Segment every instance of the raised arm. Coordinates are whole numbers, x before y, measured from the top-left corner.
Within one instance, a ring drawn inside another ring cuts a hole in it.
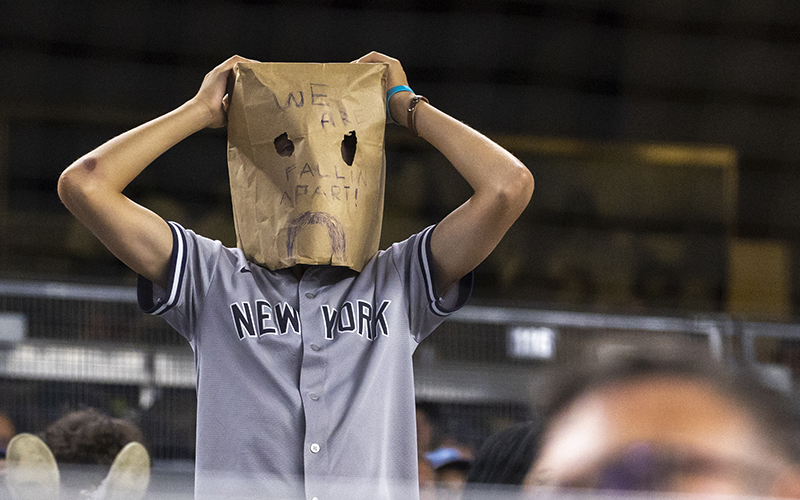
[[[227,104],[226,88],[227,78],[235,63],[248,60],[235,55],[206,74],[198,94],[175,110],[114,138],[77,160],[60,175],[57,192],[65,206],[94,233],[111,252],[134,271],[157,284],[164,285],[168,277],[168,266],[172,250],[172,234],[166,222],[153,212],[137,204],[122,194],[123,189],[155,159],[183,139],[206,127],[218,128],[225,125]]]
[[[422,100],[416,106],[415,123],[418,134],[442,153],[473,188],[474,194],[437,225],[431,237],[431,245],[437,292],[441,295],[484,260],[492,251],[528,204],[534,188],[533,177],[528,168],[507,151],[480,133],[440,111]],[[399,61],[373,51],[356,62],[383,62],[389,64],[387,88],[407,84],[407,78]],[[389,105],[393,119],[404,126],[407,122],[407,109],[413,96],[410,92],[398,92],[392,96]]]

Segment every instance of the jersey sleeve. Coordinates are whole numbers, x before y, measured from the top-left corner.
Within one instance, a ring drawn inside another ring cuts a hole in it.
[[[190,342],[194,341],[197,319],[204,308],[206,296],[218,269],[221,258],[226,249],[220,242],[204,238],[174,222],[168,222],[173,238],[173,245],[169,268],[169,276],[167,288],[163,288],[140,275],[138,277],[137,293],[139,305],[146,313],[163,317],[170,325]]]
[[[430,226],[418,234],[401,243],[392,246],[388,251],[392,253],[393,261],[399,273],[408,297],[409,317],[413,337],[419,343],[448,316],[465,305],[472,293],[474,275],[472,271],[460,279],[458,283],[441,295],[435,288],[434,270],[431,251],[431,236],[435,226]]]

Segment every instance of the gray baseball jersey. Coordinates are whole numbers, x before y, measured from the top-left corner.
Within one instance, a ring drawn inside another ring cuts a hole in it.
[[[195,492],[198,498],[258,496],[272,498],[286,497],[326,500],[333,498],[410,499],[418,497],[415,415],[412,355],[418,343],[471,295],[472,273],[440,299],[434,295],[430,250],[431,227],[375,255],[359,274],[343,267],[311,266],[298,281],[288,268],[274,272],[248,262],[241,250],[231,249],[170,222],[174,240],[169,285],[165,290],[140,277],[139,302],[145,312],[163,316],[193,347],[197,373],[197,431]]]

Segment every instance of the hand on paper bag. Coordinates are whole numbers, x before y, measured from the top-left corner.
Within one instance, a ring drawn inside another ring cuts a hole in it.
[[[393,58],[378,52],[374,51],[352,62],[359,63],[388,63],[387,82],[387,90],[399,85],[408,85],[407,77],[399,60]],[[389,105],[392,117],[398,123],[406,123],[406,110],[409,102],[413,95],[411,92],[398,92],[392,96]]]
[[[204,127],[213,128],[217,128],[224,127],[227,123],[227,110],[229,102],[229,96],[227,92],[228,80],[235,64],[239,62],[258,62],[237,55],[230,58],[216,67],[205,76],[200,88],[193,100],[204,105],[209,111]]]

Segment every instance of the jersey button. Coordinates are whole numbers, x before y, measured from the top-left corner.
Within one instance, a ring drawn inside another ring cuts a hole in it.
[[[312,443],[310,447],[310,451],[315,454],[319,452],[320,451],[320,447],[319,444],[315,443]]]
[[[321,347],[315,344],[310,344],[310,348],[314,351],[319,351]]]
[[[309,398],[314,401],[315,401],[319,400],[319,396],[315,393],[309,393]]]
[[[316,294],[311,292],[306,292],[305,295],[306,298],[310,299],[314,299],[316,296]]]

